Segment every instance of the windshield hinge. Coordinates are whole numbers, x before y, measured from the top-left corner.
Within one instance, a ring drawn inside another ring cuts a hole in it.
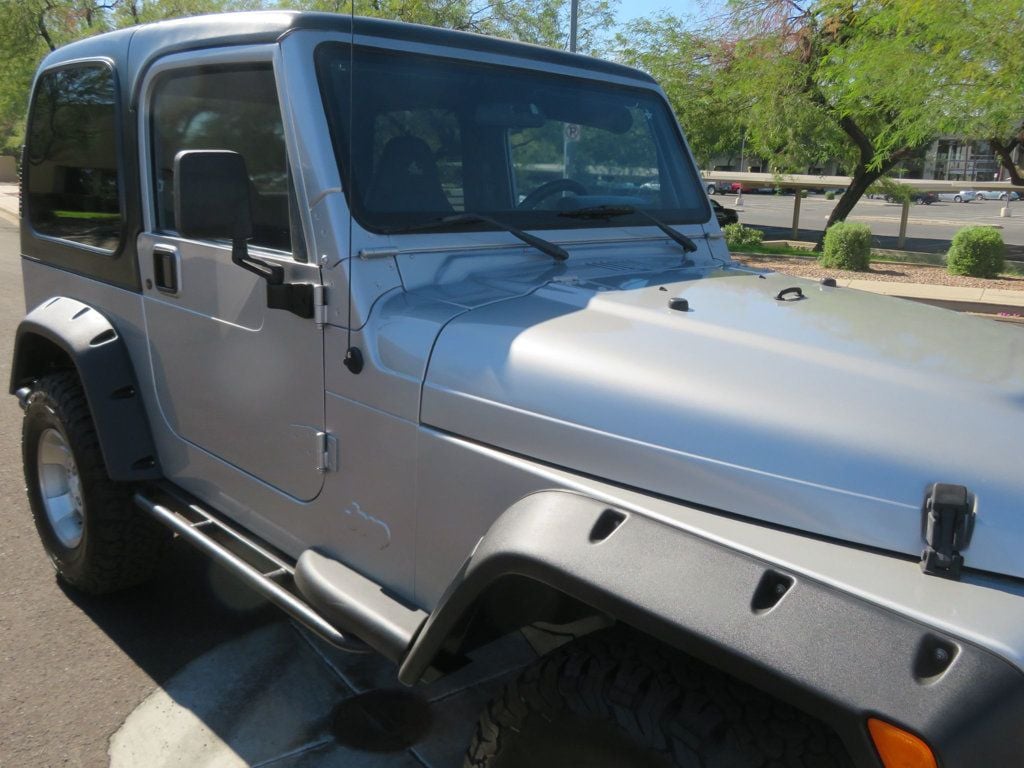
[[[326,432],[318,430],[315,434],[315,439],[314,454],[316,471],[323,473],[336,470],[337,466],[337,456],[336,441],[333,436]]]
[[[321,284],[313,284],[313,316],[315,324],[317,328],[323,328],[326,322],[327,316],[326,287]]]
[[[975,513],[973,507],[973,497],[965,486],[936,483],[931,486],[926,494],[923,511],[924,518],[923,523],[924,535],[927,545],[922,555],[921,564],[922,571],[926,574],[959,580],[964,559],[960,552],[968,547],[973,530]]]

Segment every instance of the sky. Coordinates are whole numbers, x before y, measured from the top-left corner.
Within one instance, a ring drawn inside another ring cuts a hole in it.
[[[692,15],[699,17],[707,16],[709,6],[716,7],[724,4],[719,0],[711,0],[707,2],[700,0],[620,0],[617,15],[617,21],[621,24],[637,18],[657,13],[664,10],[678,16]]]

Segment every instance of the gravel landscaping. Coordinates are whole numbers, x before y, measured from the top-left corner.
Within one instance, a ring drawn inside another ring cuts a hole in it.
[[[771,270],[798,277],[817,279],[827,277],[861,279],[888,282],[899,282],[961,287],[1006,289],[1024,291],[1024,277],[1005,275],[998,279],[986,279],[948,274],[943,267],[913,264],[873,263],[868,272],[854,272],[820,267],[814,260],[800,257],[770,256],[734,253],[733,257],[739,262],[752,267]]]

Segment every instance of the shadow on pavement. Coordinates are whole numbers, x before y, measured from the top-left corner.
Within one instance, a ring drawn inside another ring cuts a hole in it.
[[[182,541],[175,541],[152,581],[119,593],[101,596],[91,596],[57,582],[62,591],[126,653],[159,686],[188,662],[223,642],[281,618],[281,614],[250,589]]]

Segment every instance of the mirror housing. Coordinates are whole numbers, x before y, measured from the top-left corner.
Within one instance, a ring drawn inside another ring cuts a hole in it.
[[[176,226],[182,236],[193,239],[226,239],[243,242],[252,236],[253,229],[250,197],[249,178],[244,158],[237,153],[223,150],[183,150],[176,154],[174,161],[174,206]]]

